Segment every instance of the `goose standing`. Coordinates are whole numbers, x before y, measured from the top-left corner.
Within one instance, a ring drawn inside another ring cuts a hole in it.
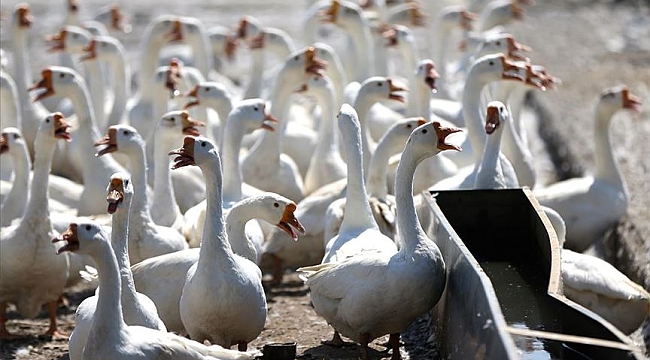
[[[620,171],[618,163],[614,156],[609,129],[614,114],[621,109],[626,109],[639,112],[642,104],[640,99],[632,94],[626,86],[622,86],[605,90],[601,95],[596,107],[594,128],[595,144],[595,158],[596,166],[594,175],[571,179],[556,183],[544,188],[535,190],[534,194],[540,203],[557,211],[566,222],[566,244],[568,248],[578,251],[583,251],[594,241],[601,237],[606,230],[616,224],[627,211],[629,195],[625,181]]]
[[[363,252],[336,263],[329,263],[298,269],[305,273],[315,311],[324,318],[343,335],[361,343],[361,359],[368,359],[368,343],[379,336],[390,334],[390,341],[393,351],[392,359],[399,359],[399,334],[417,317],[433,308],[442,294],[446,280],[445,264],[437,245],[426,236],[419,222],[412,197],[412,180],[416,166],[425,158],[446,149],[460,149],[445,142],[446,137],[459,129],[441,127],[439,123],[431,122],[416,128],[409,138],[399,164],[395,187],[396,191],[398,234],[402,247],[399,251],[374,251]],[[363,277],[364,286],[359,286],[359,276]]]
[[[128,246],[129,258],[136,263],[148,258],[171,252],[182,250],[188,247],[186,240],[180,233],[172,228],[155,224],[151,217],[146,185],[147,181],[144,141],[133,127],[126,125],[115,125],[110,127],[106,136],[96,142],[95,146],[108,145],[96,153],[98,157],[103,156],[112,152],[119,151],[126,154],[129,158],[134,181],[135,194],[132,202],[129,225]]]
[[[56,319],[58,301],[68,278],[69,256],[59,257],[55,256],[55,249],[50,240],[55,234],[52,228],[48,206],[48,188],[47,184],[51,168],[52,156],[58,139],[69,140],[68,125],[61,113],[52,113],[42,120],[36,138],[35,147],[34,174],[30,191],[30,195],[25,212],[18,223],[0,230],[0,304],[0,338],[8,338],[12,335],[6,329],[7,317],[6,313],[7,303],[14,303],[19,313],[28,318],[36,316],[44,302],[48,304],[49,318],[49,328],[45,335],[54,336],[58,334]]]
[[[52,241],[63,241],[67,242],[59,249],[59,253],[70,251],[89,255],[93,257],[98,269],[100,290],[98,297],[95,315],[83,352],[82,358],[91,360],[98,359],[122,359],[126,360],[165,359],[209,360],[220,359],[253,359],[259,354],[255,352],[244,353],[225,349],[219,346],[207,346],[174,334],[139,326],[130,326],[126,324],[122,314],[121,283],[119,267],[113,251],[106,235],[98,224],[91,221],[77,223],[72,223],[64,233]]]
[[[126,172],[124,168],[115,161],[111,156],[105,157],[95,157],[93,149],[94,143],[100,137],[94,117],[87,89],[80,75],[71,69],[56,66],[52,66],[41,72],[42,79],[30,88],[30,90],[44,90],[35,99],[39,100],[54,95],[70,98],[74,108],[78,122],[78,129],[72,141],[78,143],[77,147],[80,157],[84,188],[80,196],[78,211],[79,216],[98,214],[103,212],[99,199],[103,197],[105,189],[105,182],[114,172]]]
[[[136,292],[130,267],[127,242],[129,222],[129,215],[133,193],[133,186],[129,176],[125,174],[115,173],[110,179],[107,191],[108,213],[112,214],[111,245],[116,258],[121,280],[121,289],[122,315],[126,324],[131,325],[136,325],[166,332],[166,328],[158,316],[156,306],[146,295]],[[99,295],[94,295],[84,300],[77,308],[75,315],[75,328],[70,336],[69,345],[69,355],[71,360],[82,360],[83,351],[96,313]]]
[[[13,186],[2,202],[0,209],[0,227],[4,227],[10,225],[13,220],[23,216],[28,197],[30,170],[31,163],[26,142],[19,129],[12,127],[4,128],[0,136],[0,155],[10,154],[14,170],[14,176],[12,182]],[[6,162],[3,158],[2,162]]]

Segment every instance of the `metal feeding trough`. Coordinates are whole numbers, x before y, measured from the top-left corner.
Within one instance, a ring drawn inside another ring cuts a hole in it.
[[[529,189],[494,190],[442,191],[425,195],[424,205],[419,212],[423,226],[431,238],[436,240],[443,254],[448,271],[446,288],[439,302],[432,312],[442,359],[495,359],[549,360],[553,359],[590,360],[645,359],[641,351],[633,345],[630,339],[598,315],[566,298],[563,294],[560,266],[561,252],[554,230]]]

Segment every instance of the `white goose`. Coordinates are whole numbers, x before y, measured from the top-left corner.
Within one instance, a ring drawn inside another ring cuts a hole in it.
[[[261,99],[247,99],[241,101],[230,113],[226,121],[221,152],[223,161],[223,207],[226,212],[237,202],[246,197],[260,194],[262,191],[243,182],[239,158],[242,139],[245,134],[259,128],[274,131],[273,123],[277,123],[277,119],[267,112],[265,101]],[[183,233],[192,247],[198,247],[204,232],[204,226],[207,208],[207,199],[188,210],[185,214]],[[261,246],[263,239],[262,229],[256,223],[252,222],[248,226],[247,231],[253,242]]]
[[[174,334],[139,326],[130,326],[126,324],[122,314],[121,285],[120,273],[117,261],[106,235],[99,225],[91,221],[70,224],[69,229],[52,241],[63,241],[67,243],[59,249],[59,253],[70,251],[92,256],[97,266],[100,284],[100,288],[105,290],[99,292],[95,316],[83,352],[82,358],[91,360],[107,359],[128,360],[163,359],[206,360],[229,359],[254,359],[258,352],[245,353],[224,349],[219,346],[207,346]]]
[[[108,6],[100,7],[93,16],[93,20],[102,23],[107,29],[112,36],[118,36],[130,33],[132,28],[123,12],[120,9],[119,4],[112,4]]]
[[[503,189],[508,187],[502,168],[502,160],[500,159],[502,134],[510,121],[509,113],[505,105],[499,101],[491,101],[487,107],[487,113],[485,127],[485,131],[488,136],[482,156],[481,160],[477,167],[473,188],[480,189]]]
[[[393,124],[379,141],[377,148],[370,161],[369,172],[366,178],[366,186],[371,210],[375,221],[382,234],[394,240],[396,231],[395,222],[396,210],[394,196],[388,193],[387,177],[389,160],[393,154],[397,154],[401,152],[407,139],[414,129],[425,123],[424,118],[408,118]],[[330,205],[325,216],[325,231],[324,240],[327,244],[332,237],[339,233],[339,229],[343,220],[347,200],[339,199]]]
[[[35,99],[39,100],[54,95],[65,97],[70,99],[77,115],[78,127],[70,146],[78,152],[80,157],[84,187],[79,200],[78,215],[82,216],[86,215],[99,214],[103,212],[100,200],[105,190],[105,182],[114,172],[125,172],[125,169],[110,156],[106,157],[94,157],[93,144],[100,136],[94,117],[88,93],[83,80],[78,73],[71,69],[56,66],[52,66],[41,72],[42,79],[29,89],[34,90],[38,89],[43,90]]]
[[[179,311],[179,303],[186,279],[186,273],[201,257],[200,253],[205,250],[194,248],[160,256],[146,260],[132,267],[135,282],[137,289],[147,295],[155,302],[160,314],[168,329],[178,333],[187,333]],[[294,212],[296,205],[291,201],[275,194],[265,194],[260,196],[246,199],[231,209],[226,227],[227,237],[234,249],[243,250],[242,257],[236,256],[242,262],[246,259],[253,261],[257,256],[253,245],[249,243],[245,231],[244,225],[253,218],[260,218],[273,224],[285,231],[292,237],[297,238],[296,231],[305,232],[303,228],[295,217]],[[167,283],[165,287],[158,286],[163,279]],[[202,261],[212,261],[215,257],[208,257]],[[245,205],[248,209],[237,209]],[[210,191],[214,191],[214,186],[210,186]],[[240,318],[233,321],[241,323]],[[212,229],[209,225],[205,230]],[[200,146],[197,140],[196,147]]]
[[[445,265],[438,247],[426,235],[421,227],[415,210],[412,193],[412,180],[415,169],[420,161],[445,149],[457,149],[454,145],[446,144],[445,137],[459,129],[440,127],[439,123],[431,122],[418,127],[411,135],[402,154],[395,186],[397,205],[398,236],[402,245],[400,251],[366,251],[336,263],[329,263],[298,269],[307,275],[306,284],[310,287],[312,303],[316,312],[324,318],[343,335],[361,343],[361,359],[368,359],[368,343],[379,336],[390,334],[390,343],[393,349],[393,359],[399,358],[399,334],[418,316],[430,310],[437,302],[442,294],[446,279]],[[364,286],[359,286],[360,275],[363,279]]]
[[[180,141],[184,135],[192,135],[196,136],[200,135],[197,126],[203,126],[203,124],[191,118],[187,112],[183,110],[175,110],[165,114],[157,124],[154,135],[154,162],[156,163],[154,177],[153,199],[151,205],[151,213],[152,219],[156,224],[173,228],[182,233],[182,229],[184,222],[184,218],[176,199],[174,186],[172,186],[172,179],[170,170],[168,152],[174,148],[174,144]]]
[[[16,84],[11,76],[3,70],[0,70],[0,128],[12,127],[16,128],[20,127],[22,123],[21,114],[19,110],[19,102]],[[13,168],[12,159],[6,159],[0,163],[0,178],[3,182],[11,180]],[[3,184],[2,200],[6,194],[4,191],[4,186]]]
[[[2,202],[0,209],[0,227],[4,227],[10,225],[13,220],[22,217],[25,209],[28,197],[31,163],[26,142],[19,129],[12,127],[3,128],[0,138],[0,155],[4,155],[1,162],[5,162],[6,154],[10,155],[12,161],[7,161],[13,163],[14,175],[11,189]]]
[[[318,130],[319,136],[315,151],[312,155],[309,167],[306,173],[305,180],[305,193],[309,194],[325,185],[346,177],[346,165],[339,151],[339,144],[338,135],[334,127],[335,92],[332,81],[326,76],[311,76],[302,86],[299,91],[308,95],[313,95],[320,106],[322,115]]]
[[[227,117],[233,107],[233,101],[232,96],[224,84],[217,82],[203,82],[198,84],[189,92],[184,95],[193,99],[184,106],[185,110],[198,105],[213,109],[217,112],[219,119],[219,124],[211,123],[206,124],[208,128],[207,134],[216,143],[221,144],[223,139],[223,133]]]
[[[154,303],[146,295],[136,292],[130,267],[127,241],[129,222],[129,215],[133,193],[133,186],[129,176],[125,174],[116,173],[111,177],[107,190],[108,213],[112,214],[111,245],[116,258],[121,280],[121,291],[122,313],[125,323],[129,325],[136,325],[166,332],[164,324],[159,317]],[[69,355],[71,360],[81,360],[86,342],[95,317],[99,295],[96,294],[84,300],[77,308],[75,315],[75,327],[69,339]]]
[[[606,230],[615,224],[627,211],[629,197],[625,181],[621,173],[613,152],[609,129],[614,114],[621,109],[627,109],[639,112],[641,107],[641,100],[630,93],[626,86],[608,89],[602,93],[596,107],[594,128],[595,144],[595,158],[596,166],[594,175],[566,180],[534,191],[534,194],[540,203],[556,210],[565,220],[567,229],[566,246],[577,251],[582,251],[603,235]]]
[[[68,124],[60,113],[52,113],[42,120],[36,137],[35,148],[34,173],[30,191],[30,195],[26,209],[18,224],[0,229],[0,291],[0,338],[7,338],[11,336],[5,325],[7,318],[6,311],[7,303],[15,304],[19,313],[28,318],[36,316],[44,302],[48,304],[50,326],[46,333],[51,336],[58,335],[56,320],[57,301],[62,293],[68,277],[68,268],[69,260],[67,256],[59,257],[55,256],[55,249],[50,240],[55,236],[50,220],[50,213],[48,207],[48,188],[47,184],[51,168],[52,156],[58,139],[69,140]]]
[[[94,145],[108,145],[96,153],[98,157],[117,151],[124,153],[129,157],[135,192],[131,208],[129,228],[128,244],[129,256],[132,261],[136,263],[148,258],[188,248],[186,240],[180,233],[172,228],[155,224],[151,218],[147,192],[146,193],[147,176],[145,166],[145,156],[144,141],[133,127],[126,125],[112,125],[108,131],[108,135],[97,141]]]
[[[190,165],[196,165],[200,167],[206,179],[208,193],[206,218],[198,261],[188,270],[180,301],[180,315],[184,326],[191,338],[201,342],[207,340],[214,344],[218,344],[227,348],[236,344],[240,351],[246,351],[248,343],[257,337],[262,331],[266,318],[266,300],[261,281],[261,272],[254,262],[235,255],[232,251],[227,235],[223,216],[221,186],[222,181],[221,162],[215,146],[206,138],[186,137],[182,147],[169,153],[177,155],[173,167],[177,168]],[[206,307],[206,302],[212,306]]]

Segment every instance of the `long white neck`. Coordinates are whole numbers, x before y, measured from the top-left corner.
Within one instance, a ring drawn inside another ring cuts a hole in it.
[[[259,211],[253,202],[248,202],[246,203],[240,203],[233,207],[231,209],[227,216],[226,224],[228,237],[233,253],[243,257],[253,262],[257,263],[258,254],[256,248],[248,239],[245,232],[245,226],[248,221],[259,217],[258,215]]]
[[[370,56],[374,54],[372,44],[372,36],[370,32],[370,28],[366,20],[362,16],[359,22],[351,26],[349,33],[353,43],[354,59],[354,81],[362,82],[374,73],[373,66],[368,66],[374,62]]]
[[[230,95],[226,94],[223,98],[219,99],[207,98],[204,102],[206,107],[209,107],[215,110],[218,114],[220,123],[218,127],[213,127],[213,136],[216,143],[220,144],[220,149],[223,141],[223,134],[225,130],[225,125],[229,114],[233,108],[233,103]]]
[[[237,114],[232,114],[235,116],[230,116],[226,122],[224,131],[223,142],[221,148],[223,171],[223,201],[226,207],[230,207],[236,202],[242,199],[243,195],[242,190],[242,173],[239,162],[239,157],[242,141],[245,131],[241,119],[238,119]]]
[[[154,195],[152,203],[151,212],[152,217],[157,224],[170,227],[181,213],[175,197],[175,193],[172,184],[170,169],[170,158],[167,154],[178,140],[171,136],[166,136],[163,132],[158,129],[155,133],[154,160],[154,182],[153,187]]]
[[[147,193],[147,174],[144,143],[143,141],[140,146],[132,146],[128,154],[130,165],[130,171],[133,183],[134,191],[131,208],[131,223],[140,224],[147,223],[152,221],[150,211]]]
[[[366,191],[364,179],[363,161],[361,143],[361,136],[359,130],[354,131],[351,126],[342,130],[341,136],[345,146],[347,165],[347,178],[346,197],[345,214],[340,228],[340,232],[370,228],[378,229],[370,208],[369,199]]]
[[[373,76],[389,76],[388,65],[388,50],[384,44],[386,40],[383,37],[380,33],[373,34],[371,32],[373,43],[374,52],[372,58],[374,62],[374,67]]]
[[[130,267],[130,261],[128,251],[129,206],[119,207],[112,219],[111,246],[116,257],[121,280],[121,298],[123,306],[133,308],[137,302],[136,293],[133,277]]]
[[[94,112],[95,121],[104,128],[106,122],[106,118],[104,110],[105,108],[105,92],[106,82],[102,75],[102,70],[99,62],[95,61],[85,62],[88,75],[86,77]]]
[[[123,319],[121,297],[121,284],[120,273],[117,261],[111,248],[108,242],[102,241],[97,253],[92,254],[99,276],[99,286],[100,290],[93,320],[89,335],[89,339],[97,339],[94,341],[101,341],[113,344],[121,343],[120,334],[127,326]],[[99,335],[102,339],[98,339]]]
[[[402,248],[399,250],[404,253],[409,254],[413,252],[418,244],[427,238],[416,213],[413,196],[413,177],[418,164],[424,158],[416,157],[411,148],[407,143],[397,167],[395,182],[394,186],[397,208],[399,209],[397,217],[397,226],[400,238],[402,239]]]
[[[218,156],[213,156],[205,163],[200,165],[206,184],[206,212],[204,230],[203,232],[197,269],[208,268],[216,266],[222,269],[230,269],[234,268],[234,259],[231,247],[227,237],[223,215],[222,204],[222,177],[221,164]]]
[[[120,124],[125,112],[127,101],[130,95],[130,89],[129,85],[130,81],[130,66],[126,61],[124,53],[120,49],[120,53],[107,59],[107,61],[111,69],[111,73],[114,79],[114,102],[107,119],[107,127],[110,126]]]
[[[596,167],[595,176],[596,178],[607,182],[622,189],[627,193],[627,188],[625,180],[620,171],[618,162],[613,152],[609,130],[611,121],[615,111],[600,106],[596,108],[594,135],[595,145],[595,162]]]
[[[402,42],[401,41],[399,49],[403,59],[403,63],[406,68],[408,75],[409,87],[414,89],[418,80],[414,70],[417,66],[418,61],[417,56],[418,51],[414,41],[406,40]],[[420,100],[418,94],[415,92],[410,92],[408,96],[407,109],[407,116],[417,116],[412,113],[417,111]]]
[[[212,68],[211,61],[211,56],[208,51],[209,47],[209,43],[207,38],[201,30],[199,33],[192,37],[188,43],[191,47],[194,55],[195,63],[195,67],[200,71],[203,76],[207,78],[210,70]]]
[[[262,85],[264,70],[264,50],[261,48],[257,49],[252,49],[250,52],[252,59],[252,64],[250,81],[246,90],[244,97],[244,99],[256,98],[260,98],[262,94]]]
[[[478,79],[474,70],[477,67],[472,67],[467,77],[462,97],[462,112],[465,122],[470,142],[473,149],[484,149],[485,145],[485,141],[484,122],[480,104],[481,104],[481,90],[486,84]],[[481,155],[480,151],[474,151],[474,156],[477,164],[480,160]]]
[[[13,127],[20,128],[22,124],[22,118],[19,110],[20,106],[20,102],[16,84],[10,76],[2,70],[0,70],[2,85],[0,88],[0,128]]]
[[[339,140],[337,131],[335,131],[334,126],[335,119],[334,114],[335,102],[333,89],[330,86],[325,96],[321,98],[319,103],[322,111],[322,118],[320,122],[318,131],[319,137],[312,159],[322,161],[333,161],[333,158],[338,158],[342,161],[339,150]]]
[[[164,41],[154,36],[150,33],[147,33],[143,39],[141,47],[143,51],[140,56],[140,68],[138,74],[138,80],[139,92],[142,98],[150,99],[153,85],[152,81],[158,61],[159,53],[161,49],[164,45]]]
[[[50,175],[53,154],[56,147],[56,141],[51,134],[46,134],[38,133],[35,145],[35,155],[33,175],[30,192],[30,194],[23,218],[28,217],[42,221],[50,222],[50,215],[48,205],[49,194],[48,187],[49,173]]]
[[[1,226],[5,226],[9,225],[12,219],[9,214],[5,214],[5,211],[10,211],[14,214],[23,214],[25,209],[28,193],[30,181],[30,166],[31,164],[27,147],[22,145],[18,150],[11,153],[14,175],[12,183],[13,183],[11,190],[6,196],[5,200],[2,202],[0,214],[0,222]]]
[[[479,165],[475,180],[475,188],[482,189],[496,189],[505,188],[506,186],[501,165],[499,160],[500,156],[501,140],[501,136],[504,130],[502,126],[489,136],[485,146],[480,165]]]
[[[354,108],[357,112],[360,124],[362,142],[363,160],[363,167],[364,171],[368,170],[370,159],[376,148],[377,144],[374,140],[368,128],[368,120],[370,108],[374,105],[376,101],[370,99],[361,92],[360,92],[355,100]]]
[[[409,95],[410,97],[412,96],[416,102],[416,108],[415,112],[408,116],[419,116],[423,117],[428,121],[431,117],[432,112],[431,109],[431,102],[430,100],[432,92],[431,88],[419,78],[417,78],[412,86],[413,90]]]
[[[447,49],[449,49],[450,30],[449,26],[445,25],[440,18],[438,23],[430,38],[430,46],[432,50],[431,57],[440,76],[436,81],[437,92],[436,95],[437,98],[450,98],[448,90],[448,85],[446,81],[447,76],[446,69],[446,61]]]
[[[389,133],[381,138],[376,149],[371,158],[366,182],[368,194],[379,199],[384,199],[387,197],[388,191],[387,177],[389,160],[392,155],[400,151],[403,146],[403,143],[399,144]]]
[[[26,30],[19,28],[14,28],[14,57],[13,61],[14,71],[14,76],[18,98],[19,111],[21,115],[22,121],[18,126],[22,131],[31,149],[33,149],[33,144],[35,140],[39,124],[40,119],[36,116],[34,106],[29,95],[28,89],[31,85],[33,80],[31,75],[29,53],[27,50],[27,34]]]

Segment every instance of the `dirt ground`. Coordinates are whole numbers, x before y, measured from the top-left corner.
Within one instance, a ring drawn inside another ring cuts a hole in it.
[[[534,62],[545,65],[552,74],[561,78],[564,82],[556,92],[535,93],[532,103],[541,116],[540,130],[555,163],[556,177],[563,178],[588,172],[593,164],[591,121],[596,98],[603,88],[625,83],[637,95],[644,100],[643,113],[639,115],[622,114],[617,116],[612,129],[616,155],[620,161],[631,195],[629,216],[602,240],[595,251],[608,259],[633,279],[650,290],[650,154],[650,16],[648,1],[539,0],[537,6],[527,7],[527,19],[508,27],[519,41],[536,50],[530,55]],[[306,288],[295,274],[290,274],[282,285],[268,293],[269,313],[265,330],[250,346],[255,348],[271,342],[297,342],[298,357],[304,359],[355,359],[358,355],[358,346],[336,349],[321,345],[320,341],[331,336],[331,328],[311,310]],[[67,359],[67,339],[50,339],[37,336],[48,328],[45,312],[35,319],[23,319],[10,310],[8,330],[21,335],[18,339],[0,342],[0,359],[32,359],[36,360]],[[287,21],[287,14],[303,8],[291,10],[288,2],[274,2],[275,11],[255,7],[252,1],[239,1],[237,5],[230,4],[202,5],[202,18],[208,26],[218,23],[233,24],[244,12],[258,16],[266,25],[282,27],[296,34],[300,24],[294,19]],[[127,12],[131,9],[134,32],[124,39],[128,49],[138,48],[137,34],[141,34],[144,26],[155,14],[150,10],[155,2],[149,0],[126,6]],[[74,311],[81,300],[93,292],[81,287],[69,290],[69,305],[60,307],[58,320],[62,331],[69,334],[74,326]],[[62,18],[59,12],[48,12],[47,1],[34,2],[33,8],[35,17],[44,21],[34,31],[34,44],[42,35],[55,31]],[[423,339],[406,336],[402,355],[407,358],[433,358],[411,350]],[[196,15],[187,5],[196,1],[172,3],[157,12],[171,12]],[[391,353],[382,352],[384,348],[374,341],[372,358],[389,358]],[[34,58],[34,73],[52,57],[48,56]],[[12,10],[17,1],[3,0],[1,4],[3,14]],[[8,41],[3,23],[1,46],[5,48]],[[84,5],[98,4],[98,1],[83,1]],[[634,339],[643,347],[639,334]],[[138,53],[129,52],[133,59]]]

